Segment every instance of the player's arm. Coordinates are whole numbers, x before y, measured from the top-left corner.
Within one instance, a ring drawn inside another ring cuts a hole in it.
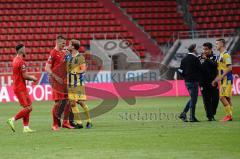
[[[87,67],[86,64],[86,63],[82,64],[80,66],[80,73],[82,73],[86,72]]]
[[[55,74],[53,72],[51,68],[52,66],[52,64],[47,63],[45,67],[45,70],[49,75],[50,76],[56,80],[57,82],[61,84],[62,82],[63,84],[63,80]]]
[[[21,62],[19,66],[20,69],[23,77],[25,80],[33,81],[36,82],[37,80],[38,79],[34,76],[27,73],[26,68],[25,62]]]
[[[54,54],[55,53],[51,52],[46,64],[45,69],[45,70],[49,75],[50,76],[54,79],[59,83],[62,84],[63,82],[63,80],[54,73],[53,73],[52,69],[52,65],[54,58]]]
[[[27,80],[36,82],[37,80],[37,78],[35,76],[31,75],[30,76],[27,72],[23,72],[22,74],[24,79]]]
[[[230,65],[227,65],[227,69],[226,69],[221,77],[221,79],[225,77],[228,73],[232,71],[232,65],[228,64]]]
[[[86,72],[87,68],[86,62],[84,57],[82,56],[80,59],[80,66],[79,64],[80,69],[80,73],[82,73]]]
[[[52,64],[47,63],[45,67],[45,71],[51,76],[54,78],[57,76],[52,72],[51,66],[52,68]]]
[[[223,79],[228,73],[232,71],[232,65],[228,64],[230,65],[227,65],[227,68],[220,77],[215,77],[217,78],[213,81],[217,82]]]
[[[217,84],[216,85],[217,82],[222,80],[228,73],[232,71],[232,65],[227,65],[227,68],[220,77],[217,76],[212,83],[212,86],[216,86]]]

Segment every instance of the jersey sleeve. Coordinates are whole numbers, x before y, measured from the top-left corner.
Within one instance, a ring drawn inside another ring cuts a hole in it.
[[[26,65],[24,61],[20,61],[19,66],[20,72],[25,73],[26,71]]]
[[[227,65],[231,65],[232,63],[231,56],[227,53],[223,55],[225,56],[223,57],[226,64]]]
[[[82,65],[82,64],[86,64],[86,62],[84,56],[80,56],[79,60],[79,64]]]

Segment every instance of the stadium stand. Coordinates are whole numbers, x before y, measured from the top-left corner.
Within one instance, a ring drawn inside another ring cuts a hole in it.
[[[240,65],[240,51],[238,51],[232,56],[233,60],[233,64],[238,65]]]
[[[178,12],[178,8],[176,0],[161,1],[157,0],[151,0],[153,1],[145,0],[116,0],[119,4],[121,8],[125,9],[126,13],[132,17],[140,26],[142,26],[145,31],[154,39],[159,43],[157,44],[164,44],[168,42],[172,39],[171,37],[176,33],[180,31],[189,31],[189,27],[184,21],[182,13]]]
[[[84,52],[89,46],[89,42],[92,38],[92,34],[99,33],[112,33],[119,34],[124,39],[131,40],[131,41],[136,52],[145,51],[144,46],[140,44],[137,40],[132,37],[131,33],[128,32],[126,27],[122,26],[115,16],[108,11],[100,1],[94,0],[75,0],[67,1],[33,0],[35,1],[24,0],[14,1],[6,0],[5,2],[1,1],[0,10],[1,21],[0,30],[0,48],[1,58],[0,60],[5,62],[4,66],[8,66],[15,52],[14,48],[17,43],[21,42],[25,44],[30,54],[28,60],[36,61],[36,70],[39,70],[38,64],[46,60],[49,54],[49,52],[53,47],[56,34],[64,34],[69,39],[74,38],[81,39],[82,46],[79,51]],[[99,34],[98,38],[104,38],[104,35]],[[109,36],[108,39],[114,39],[114,36]],[[90,64],[89,67],[97,67]],[[0,69],[3,70],[8,71],[5,69]]]
[[[196,23],[196,29],[199,30],[212,29],[214,34],[219,35],[219,32],[213,30],[222,29],[235,29],[240,27],[239,21],[240,17],[240,11],[239,9],[240,5],[240,1],[238,0],[227,0],[229,1],[219,0],[193,0],[189,1],[189,9],[190,13],[192,13],[194,20]],[[230,30],[225,30],[228,31],[232,31]]]
[[[29,55],[27,59],[30,71],[34,72],[39,71],[43,71],[45,61],[54,45],[54,40],[57,34],[64,34],[69,39],[75,38],[81,40],[82,47],[80,49],[81,53],[89,48],[89,41],[93,39],[113,39],[120,38],[128,40],[133,44],[132,48],[138,56],[145,57],[145,52],[150,52],[154,49],[169,42],[174,42],[173,35],[183,31],[188,34],[191,28],[184,19],[183,14],[178,3],[179,0],[114,0],[114,4],[111,0],[71,0],[67,1],[61,0],[5,0],[0,2],[0,72],[11,72],[10,64],[15,52],[14,48],[16,44],[22,42],[27,46],[27,51]],[[240,0],[188,0],[188,9],[191,14],[196,25],[195,31],[201,30],[205,30],[215,37],[225,34],[232,34],[240,25],[239,21],[240,17],[240,13],[239,9],[240,5]],[[90,70],[98,70],[102,67],[93,60],[90,55],[86,55]],[[140,32],[149,34],[148,40],[135,37]],[[233,61],[238,63],[240,54],[238,51],[233,56]],[[118,12],[115,8],[111,10],[110,2],[116,7],[120,7]],[[153,39],[156,43],[156,46],[150,44]],[[134,30],[134,25],[140,27]],[[127,15],[124,19],[125,12]],[[125,20],[128,16],[128,21]]]
[[[193,16],[193,18],[196,23],[196,30],[208,30],[212,36],[213,37],[222,36],[223,32],[221,31],[224,30],[224,34],[231,34],[240,28],[240,22],[239,24],[240,16],[240,1],[238,0],[189,0],[189,10],[190,12]],[[240,58],[239,59],[240,53],[238,52],[234,52],[232,56],[234,65],[235,64],[239,64]]]

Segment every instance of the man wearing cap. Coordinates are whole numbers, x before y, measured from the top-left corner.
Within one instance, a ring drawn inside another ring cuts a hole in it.
[[[187,55],[181,62],[180,69],[179,67],[178,71],[185,81],[185,85],[189,93],[190,97],[190,98],[182,112],[179,117],[182,121],[187,122],[188,122],[186,113],[190,110],[190,116],[189,121],[192,122],[199,122],[195,116],[195,110],[198,97],[198,86],[201,73],[201,64],[197,56],[196,48],[196,44],[191,44],[188,49],[189,53]]]

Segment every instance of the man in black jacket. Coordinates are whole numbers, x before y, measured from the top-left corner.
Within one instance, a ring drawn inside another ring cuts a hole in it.
[[[190,122],[199,122],[195,116],[195,110],[198,97],[198,91],[199,79],[201,75],[201,64],[197,56],[196,48],[196,44],[192,44],[188,49],[189,53],[188,54],[181,62],[180,69],[179,67],[178,71],[183,77],[185,81],[185,84],[190,96],[190,100],[187,103],[183,111],[180,115],[179,117],[182,121],[186,122],[188,121],[187,118],[186,114],[189,110],[190,108]]]
[[[204,105],[206,113],[206,115],[208,119],[208,121],[215,121],[214,115],[216,114],[217,106],[218,108],[219,96],[219,91],[217,86],[212,86],[212,82],[216,77],[218,73],[217,66],[217,56],[213,54],[212,48],[212,44],[208,42],[203,44],[203,52],[201,56],[199,56],[200,62],[201,60],[202,72],[202,77],[199,83],[202,95]]]

